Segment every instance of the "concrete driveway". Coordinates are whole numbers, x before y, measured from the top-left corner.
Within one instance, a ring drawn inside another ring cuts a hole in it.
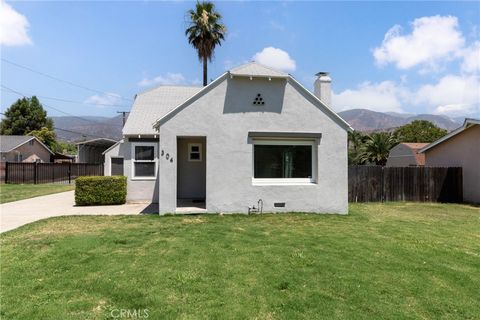
[[[96,206],[78,207],[74,206],[74,191],[69,191],[60,193],[37,197],[8,203],[0,204],[0,233],[11,230],[32,222],[51,217],[71,215],[132,215],[146,213],[154,213],[158,206],[147,203],[136,203],[120,205],[104,206]]]

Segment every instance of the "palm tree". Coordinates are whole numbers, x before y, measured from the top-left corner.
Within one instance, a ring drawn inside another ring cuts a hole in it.
[[[361,131],[356,131],[348,132],[348,140],[349,144],[348,147],[354,150],[356,153],[362,145],[365,139],[365,135],[360,132]]]
[[[203,1],[205,2],[197,2],[194,10],[189,10],[188,13],[190,19],[188,28],[186,29],[185,34],[188,38],[189,43],[197,50],[199,60],[203,62],[203,85],[207,86],[207,63],[213,59],[215,47],[223,41],[226,33],[226,27],[221,22],[221,16],[215,9],[213,2]]]
[[[360,152],[362,149],[363,144],[366,139],[365,135],[358,131],[351,131],[353,132],[348,132],[348,163],[351,165],[358,165],[363,164],[363,163],[359,157]]]
[[[364,144],[359,152],[359,161],[366,163],[373,163],[384,166],[386,164],[389,154],[390,149],[394,147],[398,143],[396,138],[394,134],[387,132],[381,132],[379,133],[375,133],[368,135]]]

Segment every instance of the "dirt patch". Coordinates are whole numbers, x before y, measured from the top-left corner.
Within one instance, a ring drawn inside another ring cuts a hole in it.
[[[116,222],[114,217],[90,217],[69,216],[67,217],[58,217],[46,219],[38,222],[32,225],[28,225],[6,235],[2,240],[11,242],[18,238],[22,238],[22,240],[40,241],[49,238],[61,238],[72,235],[81,234],[89,234],[101,232],[103,230],[114,227]]]
[[[188,218],[184,218],[182,219],[182,223],[187,224],[196,224],[205,223],[205,220],[201,217],[190,217]]]

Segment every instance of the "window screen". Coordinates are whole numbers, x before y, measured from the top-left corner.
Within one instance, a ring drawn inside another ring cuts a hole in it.
[[[154,149],[156,149],[152,146],[135,146],[135,160],[149,160],[153,161],[154,159]]]
[[[134,173],[136,177],[154,177],[155,175],[155,163],[153,162],[136,162],[135,164]]]
[[[155,177],[156,173],[156,147],[153,145],[139,145],[134,145],[133,164],[133,173],[134,177],[145,178],[150,178]]]

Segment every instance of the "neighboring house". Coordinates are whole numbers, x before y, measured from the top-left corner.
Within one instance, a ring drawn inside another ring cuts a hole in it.
[[[52,155],[51,160],[51,162],[58,163],[71,163],[75,162],[76,155],[68,155],[56,152]]]
[[[93,163],[104,164],[104,152],[118,141],[106,138],[98,138],[96,139],[89,140],[76,143],[77,147],[77,162],[82,163]]]
[[[33,136],[9,135],[0,135],[0,156],[1,162],[50,162],[50,157],[55,154],[44,144],[37,138]]]
[[[130,115],[123,129],[123,139],[105,152],[105,174],[116,174],[121,172],[128,177],[128,200],[145,200],[158,202],[160,214],[175,212],[248,212],[249,207],[260,205],[265,212],[289,211],[331,213],[348,213],[347,132],[352,128],[330,108],[330,90],[331,80],[327,73],[319,73],[315,85],[314,95],[289,75],[252,62],[228,71],[205,87],[161,86],[136,95]]]
[[[124,145],[124,140],[122,139],[117,142],[109,148],[103,152],[104,160],[104,171],[105,175],[110,176],[129,176],[124,170],[124,156],[123,156],[126,151]],[[132,190],[128,195],[128,200],[148,200],[148,197],[146,198],[140,195],[136,197],[130,193],[134,191]],[[153,201],[153,199],[150,200]]]
[[[388,159],[386,165],[388,167],[396,167],[419,166],[425,166],[425,157],[423,153],[417,152],[422,148],[429,144],[427,143],[400,143],[390,150]]]
[[[474,119],[465,119],[464,124],[459,128],[451,132],[445,136],[421,149],[420,152],[425,155],[425,165],[432,167],[463,167],[463,200],[467,202],[476,203],[480,203],[480,120]]]

